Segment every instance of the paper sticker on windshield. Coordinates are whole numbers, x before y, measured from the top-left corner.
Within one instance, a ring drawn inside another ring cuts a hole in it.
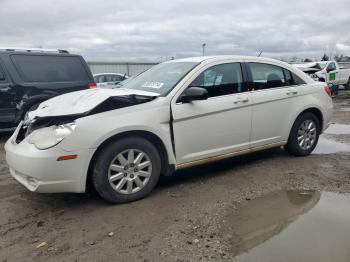
[[[165,83],[157,82],[145,82],[142,86],[142,87],[149,88],[160,89],[164,84]]]

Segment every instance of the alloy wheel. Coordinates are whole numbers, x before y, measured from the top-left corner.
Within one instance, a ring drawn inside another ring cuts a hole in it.
[[[298,143],[301,149],[306,150],[310,149],[314,144],[316,140],[317,134],[317,130],[315,122],[312,120],[306,120],[299,126],[297,137]]]
[[[135,193],[139,191],[146,186],[152,173],[152,163],[148,155],[144,152],[138,149],[128,149],[118,154],[112,161],[109,167],[108,172],[108,179],[110,184],[115,191],[122,194],[131,194]]]

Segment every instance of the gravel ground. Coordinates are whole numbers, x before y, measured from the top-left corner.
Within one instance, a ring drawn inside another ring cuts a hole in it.
[[[290,156],[281,149],[270,150],[189,169],[177,172],[173,177],[164,178],[151,196],[141,201],[122,205],[109,205],[94,195],[84,194],[40,194],[30,193],[10,177],[4,158],[3,143],[7,138],[6,134],[0,136],[0,261],[134,261],[204,261],[231,260],[235,255],[222,233],[226,230],[225,218],[240,206],[260,196],[283,190],[300,189],[337,192],[350,192],[350,153],[316,154],[300,158]],[[336,108],[333,121],[340,124],[350,124],[350,93],[344,91],[334,100]],[[344,143],[350,143],[350,135],[340,135],[324,134],[325,138]]]

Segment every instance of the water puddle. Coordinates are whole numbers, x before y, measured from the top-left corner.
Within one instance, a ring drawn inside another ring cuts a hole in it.
[[[324,137],[325,136],[320,136],[319,140],[316,147],[313,152],[313,154],[331,154],[341,152],[350,152],[350,144],[343,143]],[[350,125],[342,124],[331,124],[324,132],[325,134],[332,135],[344,135],[349,134],[350,136]]]
[[[309,191],[279,191],[252,200],[243,205],[236,210],[231,211],[227,215],[222,226],[220,234],[225,242],[230,246],[232,254],[236,256],[236,260],[242,262],[247,261],[251,262],[258,261],[315,261],[319,262],[328,261],[350,261],[350,196],[327,192]]]
[[[321,136],[319,139],[316,147],[312,153],[313,154],[331,154],[341,152],[350,152],[350,145],[326,138]]]
[[[324,132],[324,133],[329,134],[334,134],[338,135],[345,134],[350,134],[350,125],[342,124],[331,124]]]

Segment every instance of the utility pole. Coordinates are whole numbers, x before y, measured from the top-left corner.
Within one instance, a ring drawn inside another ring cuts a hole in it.
[[[202,55],[204,56],[205,55],[205,51],[206,43],[203,43],[202,46]]]

